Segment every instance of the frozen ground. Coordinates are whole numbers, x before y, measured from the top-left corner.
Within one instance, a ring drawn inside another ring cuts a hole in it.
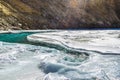
[[[2,39],[2,38],[6,38],[6,35],[2,36],[0,35],[1,36],[0,47],[0,80],[120,80],[120,31],[118,30],[107,30],[99,31],[101,30],[91,31],[85,31],[81,30],[79,31],[50,31],[42,31],[42,32],[30,35],[20,34],[15,34],[18,32],[14,32],[11,39],[11,43],[7,40]],[[13,38],[22,38],[24,37],[22,36],[27,37],[28,41],[27,42],[23,41],[25,43],[19,43],[16,41],[20,41],[17,39],[13,40]],[[10,34],[7,34],[7,38],[8,36]],[[3,41],[7,41],[8,42],[3,42]]]

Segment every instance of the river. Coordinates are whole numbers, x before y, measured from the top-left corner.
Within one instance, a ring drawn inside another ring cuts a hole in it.
[[[120,56],[119,54],[120,46],[117,42],[118,38],[115,43],[111,45],[113,45],[115,49],[112,50],[109,43],[109,46],[102,46],[105,49],[101,49],[101,46],[99,47],[98,46],[96,50],[93,46],[90,46],[94,48],[89,48],[89,49],[86,47],[88,43],[91,44],[88,40],[88,37],[92,44],[94,40],[92,40],[98,38],[99,40],[100,35],[96,37],[91,36],[85,34],[87,33],[88,34],[87,31],[44,31],[31,32],[25,31],[26,32],[21,31],[23,32],[19,32],[1,33],[0,36],[0,80],[120,80]],[[114,35],[114,38],[120,31],[108,31],[110,35]],[[98,32],[102,35],[106,36],[105,34],[101,34],[104,32],[100,33],[100,31],[88,31],[91,35],[98,33]],[[81,36],[79,35],[82,35],[82,40],[80,40],[80,45],[77,41],[77,44],[73,40],[74,39],[78,41],[80,39],[77,38]],[[98,44],[97,41],[96,39],[94,45],[95,44]],[[86,46],[79,47],[82,45],[85,44]],[[111,51],[106,51],[104,50],[109,50],[107,49],[111,49]],[[75,45],[77,45],[78,46],[76,48]],[[64,38],[65,40],[61,39]],[[59,37],[63,36],[62,37],[62,38]],[[72,39],[73,42],[71,42]],[[75,34],[78,33],[80,34]],[[75,35],[70,35],[73,34]]]

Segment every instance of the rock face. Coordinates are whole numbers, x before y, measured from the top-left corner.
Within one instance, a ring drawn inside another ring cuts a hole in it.
[[[0,0],[0,29],[49,29],[63,29],[80,28],[116,28],[120,27],[120,0]]]

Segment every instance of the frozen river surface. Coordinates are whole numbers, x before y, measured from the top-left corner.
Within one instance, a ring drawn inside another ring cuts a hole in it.
[[[0,36],[0,80],[120,80],[120,31],[114,30],[105,30],[101,31],[98,30],[94,31],[49,31],[25,32],[21,32],[1,33]]]

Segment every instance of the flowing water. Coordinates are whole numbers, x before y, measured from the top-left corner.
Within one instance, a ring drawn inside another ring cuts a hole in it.
[[[73,48],[70,49],[66,47],[58,45],[49,44],[45,43],[32,43],[28,41],[27,41],[26,37],[29,35],[34,34],[31,32],[24,32],[20,33],[1,33],[0,36],[0,80],[120,80],[120,55],[103,55],[98,53],[94,51],[90,51],[79,49],[81,50],[71,49]]]

